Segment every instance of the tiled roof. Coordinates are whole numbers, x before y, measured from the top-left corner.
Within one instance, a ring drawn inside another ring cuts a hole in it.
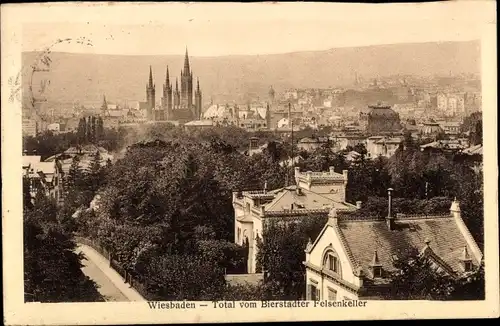
[[[38,162],[34,167],[37,173],[39,171],[44,173],[45,174],[53,174],[55,170],[55,166],[53,162]]]
[[[279,190],[274,200],[265,205],[265,211],[282,211],[290,208],[293,203],[294,205],[294,209],[302,209],[313,210],[324,209],[333,205],[340,210],[351,209],[355,207],[351,204],[335,201],[336,195],[332,194],[320,194],[301,188],[301,195],[297,194],[296,190],[296,186],[290,186]]]
[[[480,155],[484,154],[482,152],[483,147],[482,144],[479,144],[465,149],[461,152],[464,154],[471,155]]]
[[[402,139],[397,137],[393,138],[383,138],[377,141],[376,143],[381,144],[397,144],[401,143]]]
[[[466,241],[452,215],[428,218],[412,218],[396,220],[396,229],[391,231],[384,220],[344,221],[339,220],[338,227],[350,250],[352,257],[362,268],[365,275],[371,276],[369,267],[376,249],[380,264],[385,272],[394,270],[392,262],[394,257],[405,253],[412,249],[423,250],[428,239],[430,249],[450,267],[455,271],[460,271],[460,257],[467,245]],[[476,264],[480,263],[476,258],[472,260]]]
[[[31,166],[32,167],[41,161],[41,156],[25,155],[23,156],[22,157],[23,163],[23,167],[26,167]]]

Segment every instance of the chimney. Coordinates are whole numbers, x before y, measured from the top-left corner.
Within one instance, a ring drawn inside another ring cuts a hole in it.
[[[263,193],[266,194],[267,192],[267,181],[265,181],[264,186]]]
[[[455,198],[450,207],[450,212],[452,216],[456,218],[460,218],[461,216],[461,212],[460,208],[459,201]]]
[[[331,166],[329,168],[330,175],[331,173],[332,175],[335,174],[334,168],[335,167]]]
[[[357,209],[361,209],[362,207],[362,201],[356,201],[356,205]]]
[[[388,214],[386,218],[386,220],[389,230],[394,230],[395,223],[394,218],[392,215],[392,193],[393,189],[389,187],[388,192]]]
[[[348,170],[343,170],[342,173],[345,180],[346,182],[348,178]]]

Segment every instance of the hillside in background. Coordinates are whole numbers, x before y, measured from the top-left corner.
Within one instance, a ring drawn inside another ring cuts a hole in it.
[[[330,49],[325,51],[305,52],[265,55],[205,57],[197,57],[195,53],[190,53],[191,65],[195,78],[199,77],[204,97],[204,102],[209,102],[211,97],[216,101],[238,100],[243,101],[250,97],[259,96],[265,97],[271,84],[278,93],[287,88],[296,87],[301,88],[339,86],[351,83],[356,72],[365,78],[402,74],[418,75],[422,76],[465,73],[480,73],[480,41],[467,42],[453,42],[402,44]],[[169,66],[171,79],[175,88],[175,78],[179,77],[183,62],[183,56],[158,55],[142,56],[88,54],[59,53],[54,51],[51,55],[52,62],[51,71],[43,74],[50,80],[50,85],[46,88],[45,95],[51,105],[80,102],[100,104],[104,93],[110,102],[119,102],[145,99],[145,88],[149,71],[149,64],[153,67],[154,80],[156,84],[156,100],[160,102],[167,64]],[[37,52],[25,52],[22,57],[24,65],[32,64],[37,56]],[[35,90],[40,82],[36,77],[33,83]],[[25,78],[24,85],[26,91],[29,81]]]

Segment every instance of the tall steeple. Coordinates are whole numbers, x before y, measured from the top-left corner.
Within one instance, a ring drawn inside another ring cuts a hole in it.
[[[156,103],[155,98],[155,86],[153,82],[152,68],[150,64],[149,78],[148,83],[146,87],[146,93],[147,111],[147,115],[149,120],[154,120],[153,111],[155,107]]]
[[[202,96],[199,83],[199,79],[197,79],[197,86],[195,92],[195,106],[194,110],[195,119],[201,119],[202,113]]]
[[[177,108],[180,106],[180,95],[178,83],[178,79],[176,78],[175,86],[174,97],[174,107]]]
[[[185,50],[184,67],[184,72],[185,74],[189,74],[190,70],[189,59],[188,55],[188,51],[187,46]]]
[[[150,87],[154,87],[153,82],[152,72],[152,68],[150,64],[149,80],[149,82],[148,86]]]
[[[187,46],[186,48],[183,71],[182,69],[181,74],[180,105],[181,107],[186,108],[192,110],[193,102],[193,76],[190,67]]]
[[[172,108],[172,85],[170,81],[169,72],[169,68],[167,65],[165,83],[163,87],[163,91],[162,106],[164,111],[165,109],[167,113],[167,121],[169,118],[169,112]]]
[[[101,110],[103,115],[106,115],[108,108],[108,107],[105,95],[103,95],[103,102],[101,106]]]

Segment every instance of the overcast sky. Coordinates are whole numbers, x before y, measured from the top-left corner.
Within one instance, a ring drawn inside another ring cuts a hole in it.
[[[447,3],[410,5],[374,5],[290,3],[272,4],[180,4],[122,5],[79,7],[64,5],[52,5],[48,7],[33,7],[31,12],[25,6],[24,17],[29,17],[30,23],[24,23],[22,37],[23,51],[41,50],[58,39],[85,37],[91,40],[93,47],[74,44],[59,44],[53,51],[113,54],[183,54],[186,46],[192,56],[212,56],[242,54],[262,54],[322,50],[338,47],[437,41],[455,41],[479,39],[481,31],[478,22],[491,17],[483,11],[460,3]]]

